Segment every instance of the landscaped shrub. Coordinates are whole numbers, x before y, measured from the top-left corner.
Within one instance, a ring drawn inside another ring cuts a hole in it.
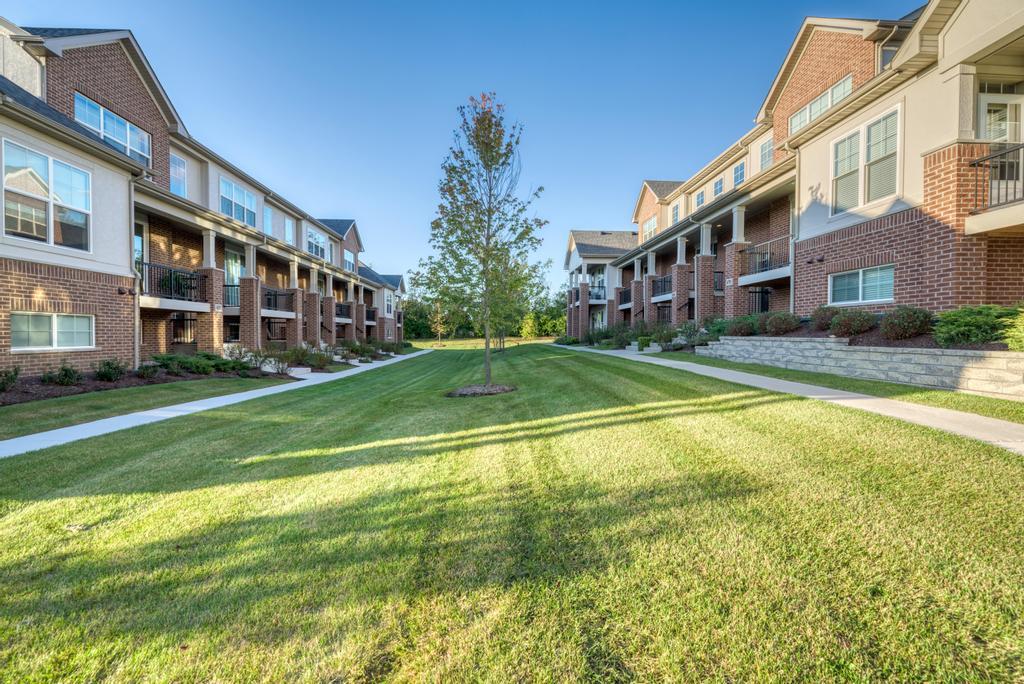
[[[579,344],[579,340],[571,336],[566,335],[556,338],[554,341],[555,344],[564,345],[574,345]]]
[[[651,337],[645,335],[637,338],[638,348],[640,350],[647,348],[651,343]]]
[[[1013,316],[1008,320],[1008,325],[1003,335],[1003,340],[1011,351],[1024,351],[1024,309],[1021,309]]]
[[[151,363],[143,363],[136,371],[136,375],[141,379],[147,380],[156,377],[160,368],[159,364]]]
[[[57,370],[47,370],[41,376],[41,382],[45,384],[54,384],[62,386],[71,386],[79,384],[82,379],[82,374],[67,362],[63,362]]]
[[[902,340],[925,334],[931,329],[933,316],[931,312],[924,309],[907,306],[900,306],[882,317],[879,326],[881,334],[888,340]]]
[[[958,345],[981,344],[1003,341],[1004,336],[1018,312],[1017,308],[995,305],[980,305],[965,307],[939,314],[934,326],[933,335],[938,344],[944,347]]]
[[[766,334],[770,336],[780,336],[799,329],[801,324],[799,317],[788,312],[780,311],[772,314],[768,317],[764,325]]]
[[[675,336],[675,329],[670,326],[663,324],[657,324],[651,328],[650,335],[651,339],[660,345],[668,344]]]
[[[704,341],[717,341],[722,335],[726,335],[728,330],[729,320],[722,318],[715,318],[706,320],[703,326],[701,336]]]
[[[618,331],[611,339],[611,343],[614,348],[624,348],[629,345],[630,341],[627,333],[623,331]]]
[[[158,364],[165,369],[168,374],[179,377],[187,374],[186,370],[177,359],[172,359],[162,363]]]
[[[319,370],[323,370],[333,363],[333,354],[320,351],[314,351],[309,354],[307,359],[310,367]]]
[[[867,311],[859,309],[842,309],[833,317],[829,329],[832,334],[838,337],[847,337],[865,332],[873,328],[876,322],[875,315]]]
[[[301,345],[287,350],[283,353],[291,366],[309,366],[312,352],[306,345]]]
[[[756,326],[756,321],[748,317],[739,317],[727,320],[725,327],[725,334],[729,336],[750,336],[755,335],[757,331]]]
[[[678,336],[683,338],[688,344],[695,344],[700,335],[700,329],[695,322],[688,321],[679,326],[677,330]]]
[[[15,385],[20,373],[20,367],[16,367],[6,370],[0,371],[0,392],[5,392],[11,389]]]
[[[755,315],[756,319],[756,328],[757,334],[768,334],[767,323],[770,318],[778,312],[763,312]]]
[[[243,360],[231,358],[227,358],[208,352],[198,352],[194,358],[201,359],[210,363],[215,371],[220,372],[236,372],[237,370],[249,368],[249,364]]]
[[[124,376],[128,369],[127,365],[116,359],[106,359],[98,363],[95,370],[96,379],[107,382],[115,382],[119,380]]]
[[[840,311],[838,307],[826,306],[818,306],[812,313],[811,318],[812,326],[818,330],[829,330],[834,318]]]
[[[289,354],[283,350],[270,350],[267,355],[266,363],[271,372],[279,374],[286,374],[290,366]]]

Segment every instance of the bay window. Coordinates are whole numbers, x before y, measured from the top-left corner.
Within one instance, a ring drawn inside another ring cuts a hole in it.
[[[884,303],[893,301],[894,292],[894,265],[886,265],[830,275],[829,284],[829,304],[837,304]]]
[[[256,203],[254,194],[228,179],[221,177],[220,182],[220,212],[252,227],[256,228]]]
[[[52,245],[86,251],[90,249],[91,201],[91,175],[86,171],[9,141],[4,141],[3,148],[4,234]]]
[[[11,349],[15,351],[44,351],[54,349],[67,349],[90,348],[94,346],[94,317],[90,315],[77,315],[19,312],[12,312],[10,316],[11,326]]]
[[[91,129],[109,145],[148,167],[151,166],[152,156],[150,134],[81,94],[76,92],[74,98],[74,113],[76,121]]]

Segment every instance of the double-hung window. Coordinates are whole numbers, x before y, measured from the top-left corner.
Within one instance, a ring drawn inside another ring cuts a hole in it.
[[[391,291],[386,291],[385,296],[385,305],[386,315],[391,316],[393,312],[393,308],[394,296]]]
[[[738,186],[744,182],[745,178],[745,162],[741,162],[735,166],[733,170],[734,182],[734,186]]]
[[[356,268],[355,257],[354,253],[349,250],[345,249],[343,252],[344,260],[344,267],[346,270],[354,272]]]
[[[95,131],[107,144],[147,166],[151,166],[152,156],[150,134],[76,91],[74,99],[75,120]]]
[[[724,188],[724,182],[722,178],[720,178],[714,181],[713,188],[713,193],[716,197],[722,193]]]
[[[894,283],[894,265],[886,265],[830,275],[829,287],[829,303],[834,304],[884,303],[893,301]]]
[[[642,228],[642,233],[641,242],[645,241],[654,236],[657,226],[657,216],[652,216],[643,223]]]
[[[326,258],[327,252],[327,238],[322,234],[311,230],[307,230],[307,252],[322,259]]]
[[[833,175],[833,194],[832,209],[834,214],[842,213],[859,205],[859,159],[860,135],[858,131],[834,143]]]
[[[295,226],[294,219],[286,216],[284,220],[284,238],[287,243],[294,244],[295,240]]]
[[[695,207],[699,208],[703,206],[705,202],[705,191],[701,190],[696,194],[695,199]]]
[[[171,152],[169,157],[170,183],[170,192],[184,198],[188,197],[187,188],[187,161],[183,158]]]
[[[760,157],[759,162],[759,169],[763,171],[772,165],[774,158],[774,144],[773,139],[769,138],[760,145],[759,153]]]
[[[895,195],[898,189],[898,140],[899,110],[897,109],[869,122],[865,126],[833,143],[832,180],[832,214],[838,214],[856,207]]]
[[[256,224],[256,202],[254,194],[228,179],[221,177],[220,182],[220,211],[226,215],[255,228]]]
[[[86,251],[90,251],[91,205],[91,175],[85,171],[12,142],[3,141],[4,234],[57,246]]]
[[[263,212],[263,232],[267,235],[272,235],[273,229],[273,209],[268,205],[264,205]]]
[[[672,206],[671,214],[672,220],[672,224],[678,223],[679,219],[679,207],[678,202]]]
[[[852,75],[848,75],[789,117],[789,133],[793,134],[818,118],[852,93]]]
[[[897,145],[898,111],[893,111],[868,125],[866,131],[866,201],[870,202],[897,193]]]
[[[74,315],[42,313],[12,312],[10,316],[11,328],[11,349],[15,351],[43,351],[55,349],[77,349],[94,347],[94,317],[90,315]]]

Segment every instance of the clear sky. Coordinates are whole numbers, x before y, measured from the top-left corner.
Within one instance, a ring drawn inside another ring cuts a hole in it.
[[[549,283],[563,283],[562,263],[569,228],[627,229],[642,178],[682,179],[698,169],[747,130],[805,15],[897,18],[924,0],[825,0],[669,2],[488,2],[453,0],[430,2],[242,2],[105,0],[99,4],[58,0],[5,0],[2,13],[14,23],[31,26],[131,28],[193,136],[315,216],[357,219],[366,249],[364,259],[381,273],[410,271],[428,251],[429,224],[436,208],[438,172],[457,122],[456,107],[471,95],[492,89],[524,126],[523,185],[546,187],[536,213],[549,220],[540,257],[553,260]]]

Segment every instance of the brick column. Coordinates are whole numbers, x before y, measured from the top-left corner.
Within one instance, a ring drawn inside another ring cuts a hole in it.
[[[201,292],[203,300],[210,304],[210,313],[196,313],[196,332],[197,350],[214,353],[219,355],[223,353],[223,296],[225,275],[223,270],[216,268],[203,268],[198,271],[201,278]]]
[[[673,298],[672,303],[672,315],[671,320],[673,326],[677,326],[687,321],[687,304],[689,297],[689,279],[690,267],[686,264],[677,264],[672,265],[671,269]]]
[[[303,333],[302,329],[304,302],[304,293],[301,289],[295,288],[291,288],[287,290],[292,296],[293,311],[296,317],[286,320],[285,326],[286,330],[286,348],[292,348],[298,346],[303,340]]]
[[[354,330],[354,338],[361,342],[365,342],[367,338],[366,335],[365,315],[366,305],[361,301],[353,303],[352,308],[353,323],[352,327]]]
[[[356,309],[356,302],[354,301],[345,302],[349,305],[349,312],[352,322],[345,325],[344,335],[346,340],[351,342],[356,340],[356,327],[355,323]]]
[[[590,329],[589,304],[590,300],[589,295],[589,283],[581,283],[579,286],[579,292],[578,325],[579,333],[578,337],[582,338]]]
[[[384,331],[386,324],[385,320],[380,311],[377,307],[370,307],[370,309],[376,312],[376,325],[372,326],[367,326],[369,335],[372,339],[380,341],[380,340],[384,340]]]
[[[260,278],[252,276],[245,276],[240,278],[239,285],[240,342],[243,347],[249,349],[259,349],[262,345],[261,325],[262,321],[261,315],[262,297]]]
[[[739,285],[739,278],[743,273],[743,262],[746,256],[745,251],[751,243],[745,242],[740,243],[731,242],[725,246],[725,278],[724,291],[725,295],[724,314],[726,318],[730,318],[749,314],[749,299],[747,290]]]
[[[622,312],[618,309],[619,293],[625,289],[621,287],[615,287],[611,289],[612,295],[612,300],[608,306],[609,308],[608,321],[610,325],[618,325],[622,323],[624,319]]]
[[[573,336],[573,329],[574,325],[573,320],[573,288],[567,288],[566,301],[566,336]]]
[[[305,341],[313,347],[319,347],[321,336],[321,322],[322,306],[319,293],[315,292],[304,292],[303,312],[305,317]]]
[[[336,343],[335,305],[336,301],[333,296],[322,297],[321,306],[321,331],[322,341],[329,346],[333,347]]]
[[[657,274],[649,274],[644,277],[643,285],[644,299],[643,309],[644,307],[644,320],[649,324],[655,324],[657,319],[657,313],[656,308],[652,303],[653,281],[657,278]]]
[[[638,320],[643,317],[644,305],[644,284],[642,280],[636,279],[630,282],[631,294],[631,325],[635,325]]]
[[[713,318],[715,314],[714,274],[714,257],[710,255],[698,255],[693,258],[694,263],[696,295],[695,307],[697,324],[702,324],[707,318]]]

